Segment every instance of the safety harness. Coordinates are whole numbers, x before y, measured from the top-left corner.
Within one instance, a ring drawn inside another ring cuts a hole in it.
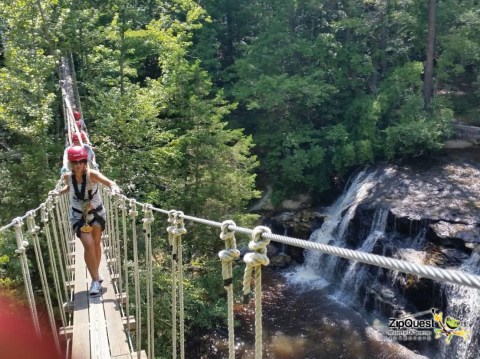
[[[72,207],[72,209],[74,212],[82,214],[82,219],[75,223],[72,227],[78,231],[78,230],[87,224],[89,226],[96,221],[101,225],[103,231],[105,227],[105,219],[97,213],[103,211],[103,206],[102,204],[97,207],[89,209],[88,211],[82,211],[76,208]],[[85,193],[87,186],[87,173],[83,173],[81,186],[80,191],[74,174],[72,172],[71,178],[76,200],[81,201],[85,201]],[[89,181],[88,197],[88,201],[91,201],[98,191],[98,185],[94,193],[90,187],[90,183]],[[86,214],[93,214],[94,218],[90,221],[86,221]],[[87,206],[91,205],[89,203]]]

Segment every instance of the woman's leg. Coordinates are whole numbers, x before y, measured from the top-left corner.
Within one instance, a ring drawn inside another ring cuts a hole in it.
[[[98,269],[99,265],[98,264],[94,238],[92,235],[93,231],[90,233],[82,232],[80,238],[82,243],[84,247],[84,258],[89,272],[91,276],[93,281],[98,281],[99,274],[98,273]]]
[[[97,273],[99,268],[101,259],[101,238],[102,230],[99,224],[98,226],[97,223],[93,223],[95,224],[92,224],[92,235],[95,248],[96,259],[96,263]]]

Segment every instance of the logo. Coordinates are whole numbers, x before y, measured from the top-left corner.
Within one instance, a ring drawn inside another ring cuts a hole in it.
[[[417,313],[403,315],[397,318],[389,318],[387,335],[400,341],[415,341],[432,340],[432,333],[435,339],[445,338],[448,345],[454,336],[462,337],[465,341],[470,333],[465,327],[461,327],[461,321],[448,315],[443,321],[443,312],[437,312],[435,308],[429,310]],[[421,319],[417,318],[428,314],[432,317],[425,319]]]
[[[439,328],[436,327],[434,330],[435,335],[435,339],[439,339],[445,335],[446,339],[446,343],[449,344],[453,336],[457,336],[462,337],[465,341],[470,333],[470,332],[465,330],[465,326],[460,329],[461,321],[450,316],[447,316],[444,321],[442,320],[443,316],[443,312],[437,313],[433,307],[431,310],[434,322],[439,325]]]
[[[389,318],[388,327],[386,334],[393,339],[400,341],[428,341],[432,340],[432,332],[435,327],[434,318],[422,319],[417,318],[428,314],[432,314],[430,310],[412,314],[406,314],[396,318]]]

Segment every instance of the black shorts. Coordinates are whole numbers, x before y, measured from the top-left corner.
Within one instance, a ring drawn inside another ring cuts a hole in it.
[[[105,229],[105,220],[102,216],[96,215],[94,219],[88,223],[91,226],[95,224],[99,224],[103,232]],[[75,233],[78,238],[81,238],[81,227],[85,225],[85,221],[83,219],[73,224],[73,229]]]

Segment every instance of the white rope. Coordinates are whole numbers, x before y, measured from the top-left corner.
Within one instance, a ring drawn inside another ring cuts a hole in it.
[[[108,200],[106,202],[106,222],[108,230],[106,232],[109,239],[109,246],[110,250],[109,254],[110,258],[115,259],[111,263],[110,267],[113,273],[118,274],[119,257],[118,259],[119,245],[118,240],[115,236],[114,218],[111,193],[104,186],[104,192]]]
[[[113,205],[111,205],[113,212],[113,220],[112,220],[114,231],[113,230],[114,241],[116,244],[116,262],[115,260],[116,268],[116,272],[118,275],[118,288],[120,295],[123,295],[123,275],[121,265],[122,256],[121,255],[121,249],[122,242],[120,238],[119,225],[119,216],[118,212],[119,206],[119,198],[115,196],[110,196],[110,201],[113,201]]]
[[[480,289],[480,276],[456,270],[446,269],[420,264],[412,263],[402,260],[395,259],[359,251],[336,247],[331,245],[321,244],[296,238],[269,233],[263,233],[262,237],[277,242],[282,243],[301,248],[316,250],[326,254],[338,256],[352,260],[356,260],[360,262],[398,271],[410,274],[413,274],[439,281],[462,285]],[[221,228],[222,223],[193,216],[185,215],[179,216],[186,220],[214,227]],[[229,226],[228,229],[240,233],[250,235],[253,233],[253,229],[235,226]],[[160,208],[152,207],[153,211],[169,215],[169,211]],[[119,195],[126,199],[130,200],[127,196]],[[140,206],[144,204],[141,202],[136,202]]]
[[[187,232],[184,226],[184,222],[182,217],[183,212],[177,210],[176,226],[177,256],[178,260],[177,267],[179,294],[179,307],[180,341],[180,358],[183,359],[185,358],[185,334],[184,293],[183,268],[183,259],[182,236]]]
[[[234,233],[235,232],[227,230],[229,225],[236,226],[234,222],[230,220],[222,222],[222,224],[220,236],[221,240],[225,241],[225,250],[220,251],[218,255],[222,263],[222,274],[224,283],[224,287],[227,292],[228,314],[229,353],[229,359],[235,359],[235,348],[234,325],[234,317],[233,282],[233,278],[232,261],[240,257],[240,252],[236,247],[236,241]]]
[[[143,223],[143,230],[145,238],[146,256],[145,260],[146,264],[146,270],[147,304],[146,303],[147,311],[147,358],[154,358],[154,327],[153,304],[153,288],[152,249],[152,244],[151,227],[154,219],[151,205],[145,204],[143,207],[144,214]]]
[[[70,224],[70,220],[68,216],[69,212],[69,204],[70,198],[66,195],[60,195],[58,201],[60,205],[60,210],[63,215],[63,221],[66,229],[65,233],[66,241],[67,253],[74,253],[74,246],[72,242],[74,238],[73,229]],[[72,256],[67,256],[67,265],[73,265],[74,261]],[[73,271],[71,276],[73,279]]]
[[[172,321],[172,359],[176,359],[177,355],[177,273],[177,251],[175,235],[176,231],[176,226],[175,226],[177,214],[175,210],[168,211],[168,218],[167,220],[170,225],[167,227],[168,237],[169,243],[171,247],[172,257],[171,265],[172,283],[171,293],[172,299],[172,307],[171,311]]]
[[[67,237],[66,236],[66,232],[64,224],[65,220],[66,213],[60,210],[59,200],[58,196],[53,196],[54,207],[55,211],[57,220],[59,237],[60,237],[59,242],[57,245],[57,249],[59,244],[63,255],[63,263],[66,267],[61,268],[67,270],[67,267],[70,262],[69,257],[67,252],[66,243],[72,239]]]
[[[105,229],[102,234],[102,239],[104,243],[108,250],[108,257],[111,258],[115,256],[115,245],[113,242],[111,232],[112,228],[111,223],[110,201],[106,200],[103,204],[106,216],[105,221]],[[115,272],[115,267],[112,260],[110,263],[110,268],[113,275]],[[103,197],[105,198],[108,194],[106,188],[102,186]]]
[[[418,264],[368,253],[316,243],[300,239],[263,232],[257,235],[264,240],[271,240],[301,248],[314,250],[367,264],[420,276],[431,279],[480,289],[480,276],[474,275],[460,271]],[[181,250],[176,239],[172,240],[177,231],[169,232],[169,237],[172,247],[172,255],[176,256],[172,264],[172,273],[177,273],[178,278],[172,280],[172,292],[177,281],[180,293],[180,286],[183,281],[182,270],[175,266],[180,263]],[[174,211],[178,219],[183,219],[215,227],[222,228],[222,223],[186,215],[180,212]],[[60,263],[61,251],[58,246],[58,240],[56,230],[59,226],[55,223],[55,218],[52,214],[51,201],[47,200],[44,205],[46,205],[52,219],[52,225]],[[255,231],[250,229],[228,224],[226,229],[240,233],[251,234]],[[130,200],[131,212],[135,212],[136,205],[145,205],[119,194],[119,198]],[[2,231],[18,225],[18,221],[26,218],[27,216],[17,218],[10,223],[0,229]],[[138,246],[134,243],[135,271],[135,275],[138,276],[138,255],[135,251]],[[261,270],[255,271],[256,281],[256,298],[257,296],[257,283],[261,284]],[[171,215],[169,211],[153,207],[153,211]],[[172,318],[176,305],[175,301],[176,295],[172,295]],[[176,321],[172,319],[172,334],[176,332]],[[250,289],[244,286],[244,294],[248,297]],[[136,232],[134,223],[133,229],[135,242],[136,242]],[[176,348],[176,335],[173,340],[174,348]],[[139,342],[138,334],[137,339],[137,348],[140,349]],[[261,300],[256,300],[256,305],[260,304]],[[249,269],[251,277],[253,268]],[[169,226],[173,230],[177,226]],[[132,218],[135,224],[135,214]],[[63,264],[59,266],[61,272]],[[245,258],[249,259],[249,253]],[[136,282],[139,282],[137,277]]]
[[[364,252],[342,248],[301,239],[269,233],[263,233],[261,237],[277,242],[305,249],[316,250],[323,253],[342,257],[351,260],[355,260],[364,263],[388,269],[395,270],[405,273],[418,275],[422,277],[444,282],[480,289],[480,276],[456,270],[448,269],[444,269],[437,267],[409,262]],[[183,219],[210,226],[220,228],[222,223],[214,221],[187,215],[182,215]],[[229,229],[239,233],[250,235],[253,233],[253,229],[235,226],[228,226]],[[153,207],[153,211],[168,214],[166,210]]]
[[[6,231],[8,229],[15,226],[17,220],[19,219],[22,221],[28,217],[29,216],[28,211],[24,216],[13,219],[10,223],[0,228],[0,232]],[[43,202],[40,206],[33,210],[30,211],[33,211],[35,213],[39,210],[41,209],[42,205],[44,205],[44,203]]]
[[[244,261],[246,265],[243,282],[244,303],[247,304],[250,292],[251,292],[250,285],[253,270],[255,273],[255,359],[262,359],[262,335],[263,331],[262,326],[262,309],[261,302],[262,298],[261,285],[261,265],[267,266],[270,262],[267,256],[267,251],[266,247],[270,241],[269,239],[262,238],[262,233],[271,233],[271,231],[268,227],[258,226],[254,228],[252,235],[252,239],[249,243],[249,249],[255,251],[251,253],[247,253],[244,257]]]
[[[28,246],[28,242],[23,239],[22,228],[23,222],[20,218],[16,218],[15,229],[17,244],[17,248],[15,251],[20,257],[22,272],[27,296],[32,319],[36,332],[37,336],[40,337],[41,335],[37,310],[31,280],[30,274],[28,266],[28,260],[26,256],[26,247]]]
[[[171,225],[167,227],[168,236],[172,251],[172,358],[175,359],[177,355],[177,312],[178,310],[179,322],[179,340],[180,358],[184,359],[185,355],[185,346],[184,305],[183,265],[182,245],[181,238],[186,232],[182,218],[183,212],[172,210],[168,212],[168,221]],[[178,309],[177,306],[177,297],[178,299]]]
[[[41,228],[35,225],[35,215],[33,211],[29,211],[30,214],[27,218],[27,224],[28,232],[31,236],[34,247],[38,267],[43,291],[45,297],[45,301],[50,322],[51,329],[55,344],[56,350],[60,355],[60,347],[59,340],[56,328],[53,307],[50,295],[47,277],[44,264],[38,237],[38,232]]]
[[[136,219],[138,215],[136,208],[136,200],[130,200],[130,208],[129,215],[132,220],[132,231],[133,245],[134,263],[135,285],[135,295],[136,323],[137,355],[138,359],[140,359],[141,355],[141,306],[140,283],[139,276],[138,253],[138,246],[136,228]]]
[[[121,209],[122,213],[122,232],[123,236],[124,256],[125,285],[125,292],[126,298],[125,305],[126,311],[125,309],[127,320],[127,333],[130,334],[129,321],[130,314],[129,295],[129,283],[128,260],[128,248],[127,225],[127,217],[126,212],[127,208],[126,203],[124,198],[120,198],[120,204],[119,208]],[[123,296],[122,286],[120,281],[120,292]]]
[[[62,260],[62,255],[60,250],[58,237],[57,230],[57,224],[54,213],[53,208],[53,201],[51,197],[46,202],[48,212],[51,219],[52,229],[54,242],[55,244],[58,262],[58,266],[60,273],[63,285],[62,286],[65,293],[65,298],[68,298],[68,295],[66,285],[66,280],[64,266]]]
[[[48,215],[45,204],[42,204],[41,211],[41,220],[44,224],[44,229],[47,241],[47,246],[49,254],[50,263],[51,271],[53,276],[55,289],[57,297],[57,301],[59,304],[63,304],[64,300],[62,296],[62,292],[59,280],[57,267],[56,260],[53,248],[51,235],[50,231]],[[66,328],[67,322],[66,316],[63,305],[59,305],[59,309],[61,317],[63,328]]]
[[[119,233],[118,212],[118,205],[119,197],[113,196],[110,192],[110,211],[112,218],[111,217],[112,233],[113,241],[115,244],[115,271],[118,276],[118,283],[122,283],[123,277],[121,266],[121,245]]]

